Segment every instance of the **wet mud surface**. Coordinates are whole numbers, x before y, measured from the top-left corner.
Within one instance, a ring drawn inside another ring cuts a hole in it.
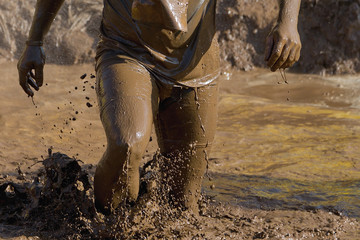
[[[235,73],[223,76],[220,89],[218,130],[212,152],[209,157],[209,170],[204,183],[204,197],[199,203],[200,215],[180,211],[169,206],[160,183],[149,189],[143,185],[141,197],[133,207],[125,205],[114,215],[107,217],[96,212],[93,205],[92,185],[94,169],[104,150],[106,141],[98,115],[95,99],[93,69],[92,65],[62,66],[47,65],[45,69],[46,84],[34,97],[35,106],[18,85],[15,63],[2,63],[0,67],[4,82],[0,87],[1,92],[0,125],[1,129],[0,146],[0,238],[7,239],[67,239],[87,238],[160,239],[287,239],[291,238],[340,239],[357,239],[359,235],[359,196],[360,164],[359,160],[360,128],[359,91],[356,87],[360,77],[355,75],[325,78],[312,75],[286,74],[286,84],[279,72],[273,73],[261,69],[248,73]],[[152,160],[157,147],[153,135],[142,163]],[[149,168],[142,176],[156,176],[156,170]],[[48,150],[53,147],[53,158],[48,159]],[[59,152],[70,157],[54,153]]]
[[[205,239],[240,239],[295,238],[326,238],[330,239],[343,236],[351,237],[355,235],[359,225],[357,221],[342,216],[339,212],[331,210],[323,211],[308,207],[300,208],[296,205],[286,210],[282,204],[272,209],[265,209],[259,206],[248,206],[241,208],[235,205],[227,206],[204,196],[199,202],[199,215],[173,208],[166,197],[166,190],[161,188],[161,182],[156,182],[156,168],[151,167],[149,171],[143,170],[141,185],[146,186],[141,189],[139,200],[132,206],[123,204],[111,216],[105,216],[96,212],[93,203],[93,195],[89,175],[93,166],[80,166],[79,161],[60,153],[51,154],[42,162],[43,166],[32,180],[25,178],[19,169],[17,179],[21,183],[7,182],[0,185],[0,228],[3,230],[0,237],[34,236],[41,239]],[[148,188],[151,183],[156,186]],[[151,174],[153,177],[145,176]]]
[[[333,209],[342,213],[359,219],[360,215],[359,207],[360,195],[359,189],[360,179],[358,146],[360,142],[359,133],[360,122],[359,99],[359,90],[356,86],[360,78],[356,76],[322,78],[312,75],[286,74],[286,83],[279,73],[272,74],[258,69],[256,73],[239,73],[224,81],[221,88],[220,110],[216,142],[210,162],[210,169],[216,173],[213,179],[219,183],[207,183],[208,190],[212,184],[220,186],[212,190],[218,200],[230,199],[234,203],[250,207],[259,207],[264,209],[281,208],[302,208]],[[227,159],[226,163],[219,159]],[[230,144],[228,139],[234,139]]]

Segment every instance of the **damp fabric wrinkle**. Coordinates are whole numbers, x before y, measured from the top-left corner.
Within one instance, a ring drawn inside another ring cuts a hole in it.
[[[132,4],[131,11],[131,15],[134,20],[141,22],[155,24],[159,25],[163,24],[167,29],[177,30],[187,32],[187,18],[188,0],[180,0],[176,1],[166,0],[150,0],[146,1],[140,0],[134,0]]]
[[[216,0],[172,1],[168,0],[151,0],[147,1],[135,0],[104,0],[103,18],[100,29],[100,39],[97,50],[97,66],[111,56],[101,53],[111,51],[115,55],[126,55],[138,61],[148,69],[157,79],[165,84],[174,84],[182,86],[195,87],[205,86],[215,80],[220,75],[219,52],[218,45],[215,35],[215,8]]]

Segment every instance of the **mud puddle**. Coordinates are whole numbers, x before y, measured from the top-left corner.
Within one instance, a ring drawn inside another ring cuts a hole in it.
[[[326,77],[286,74],[288,84],[282,78],[280,74],[259,69],[249,73],[236,73],[228,80],[223,80],[220,91],[218,127],[215,141],[209,159],[209,174],[212,180],[204,184],[205,199],[200,203],[200,216],[171,209],[161,202],[145,199],[135,208],[126,209],[127,216],[133,215],[130,222],[124,221],[124,213],[110,219],[96,213],[88,214],[93,207],[92,188],[85,190],[84,183],[72,182],[66,190],[48,191],[51,200],[41,202],[47,205],[45,214],[32,218],[30,212],[20,209],[39,209],[33,201],[22,201],[12,209],[15,214],[17,209],[22,211],[11,220],[0,222],[0,239],[60,238],[64,239],[117,237],[123,239],[220,239],[293,238],[358,239],[359,233],[358,211],[360,168],[360,126],[358,76]],[[87,175],[91,186],[95,166],[104,149],[106,140],[99,118],[96,106],[92,65],[59,66],[47,65],[45,72],[47,83],[35,96],[36,107],[22,92],[18,85],[16,63],[4,63],[0,69],[4,82],[0,87],[1,93],[0,124],[1,128],[0,147],[0,184],[12,183],[20,185],[19,192],[34,184],[34,178],[39,177],[40,189],[44,189],[45,181],[36,174],[43,168],[41,162],[49,147],[74,157],[81,168]],[[156,147],[154,135],[143,161],[151,159]],[[82,198],[79,204],[59,197],[58,192],[64,192],[63,196],[74,195]],[[8,196],[16,196],[16,191],[7,186]],[[59,227],[52,231],[48,226]],[[79,77],[86,73],[84,80]],[[7,218],[10,214],[0,215]]]
[[[330,209],[341,214],[360,219],[360,147],[360,119],[359,88],[360,76],[324,77],[311,75],[287,74],[284,80],[281,74],[260,70],[254,72],[233,74],[230,79],[222,81],[219,121],[216,139],[210,160],[210,168],[213,172],[212,181],[205,182],[205,191],[219,201],[250,208],[270,209]]]
[[[213,181],[205,181],[204,186],[204,190],[208,196],[213,196],[218,202],[228,202],[233,205],[252,209],[275,210],[288,210],[292,209],[305,210],[320,210],[329,211],[336,214],[349,216],[360,220],[360,180],[314,182],[305,180],[301,181],[286,179],[276,179],[263,176],[232,175],[222,174],[213,174]]]
[[[147,185],[155,182],[155,187],[142,189],[138,201],[133,205],[121,204],[119,209],[114,210],[109,217],[96,212],[93,202],[93,193],[91,187],[92,166],[82,166],[81,161],[69,157],[60,153],[54,153],[42,162],[43,166],[32,179],[24,176],[19,169],[17,181],[8,181],[0,185],[0,237],[8,239],[119,239],[254,239],[277,238],[295,238],[299,239],[313,237],[318,238],[355,237],[360,224],[356,221],[343,216],[335,211],[320,211],[319,209],[294,206],[290,208],[275,206],[265,209],[260,206],[251,205],[242,207],[226,206],[222,200],[218,202],[208,196],[203,196],[199,203],[199,214],[181,210],[171,206],[166,197],[166,187],[161,187],[163,183],[157,182],[156,167],[144,168],[142,176],[142,185]],[[216,184],[221,185],[221,176],[217,176]],[[154,161],[161,161],[161,156],[156,156]],[[241,190],[236,186],[229,186],[233,189]],[[253,197],[248,190],[248,198]],[[245,180],[248,186],[251,181]],[[225,197],[226,193],[220,192]]]
[[[261,99],[265,99],[279,103],[286,103],[286,101],[293,104],[323,106],[333,108],[344,108],[351,107],[360,109],[360,89],[358,85],[360,81],[360,75],[324,76],[309,74],[294,74],[287,71],[283,74],[278,71],[273,73],[265,69],[256,69],[255,71],[247,72],[226,72],[223,76],[221,87],[221,91],[228,94],[237,94],[248,96],[252,98],[256,97]]]

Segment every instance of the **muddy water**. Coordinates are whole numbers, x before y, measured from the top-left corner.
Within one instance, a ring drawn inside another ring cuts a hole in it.
[[[235,73],[227,80],[222,81],[220,92],[218,129],[213,149],[209,156],[209,175],[212,179],[204,182],[204,191],[223,203],[230,202],[230,209],[219,208],[211,203],[203,202],[201,218],[189,222],[187,218],[174,218],[179,221],[166,224],[165,238],[189,239],[200,234],[209,239],[251,239],[267,236],[271,239],[306,238],[324,238],[350,236],[344,239],[358,239],[360,222],[337,215],[341,213],[359,218],[359,132],[360,106],[358,84],[360,76],[324,77],[287,74],[287,83],[281,78],[280,74],[258,69],[250,73]],[[47,149],[52,146],[54,152],[59,151],[75,158],[89,175],[89,181],[92,182],[94,169],[104,150],[106,139],[98,115],[95,99],[93,68],[91,64],[69,66],[47,65],[45,69],[45,83],[34,99],[36,105],[22,93],[17,80],[16,63],[2,63],[0,67],[0,74],[3,78],[3,83],[0,87],[0,127],[0,184],[7,182],[18,182],[26,187],[24,180],[19,180],[19,169],[27,182],[33,181],[33,175],[42,165],[39,161],[48,154]],[[10,225],[0,221],[0,239],[24,239],[44,235],[38,228],[47,225],[49,218],[56,225],[72,220],[55,213],[55,215],[41,215],[43,221],[30,221],[26,227],[22,221]],[[137,232],[157,237],[158,228],[150,221],[146,228],[143,221],[134,226]],[[145,209],[151,216],[169,216],[165,210],[147,202]],[[149,161],[157,147],[154,135],[144,159]],[[67,226],[59,230],[62,235],[71,236],[73,230],[78,233],[76,228],[70,231]],[[82,206],[93,203],[90,189],[85,201],[80,201]],[[90,229],[96,229],[97,220],[88,218]],[[68,200],[59,203],[66,210],[77,210],[68,206]],[[88,74],[85,79],[79,78],[84,73]],[[128,230],[129,240],[133,231]],[[315,209],[324,209],[327,211],[312,211]]]
[[[229,78],[222,81],[219,119],[216,139],[210,160],[211,181],[205,180],[204,191],[221,201],[250,208],[265,209],[332,209],[346,215],[360,219],[360,117],[359,90],[360,76],[324,77],[310,75],[286,74],[286,83],[279,73],[270,73],[264,69],[249,73],[235,73]]]

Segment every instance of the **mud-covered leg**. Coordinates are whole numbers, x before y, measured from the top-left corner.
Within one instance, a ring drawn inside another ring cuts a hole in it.
[[[160,103],[158,118],[158,131],[160,148],[163,155],[167,156],[168,160],[163,169],[170,185],[170,196],[173,202],[183,207],[197,211],[198,208],[197,201],[199,199],[203,177],[207,166],[207,159],[215,133],[217,117],[217,104],[218,88],[216,84],[195,89],[189,88],[174,88],[171,96]]]
[[[158,98],[156,85],[148,72],[144,68],[133,62],[122,61],[122,62],[114,63],[102,68],[98,69],[97,75],[98,79],[97,90],[101,118],[107,138],[107,148],[96,169],[94,183],[95,204],[99,211],[108,212],[113,208],[116,208],[120,202],[125,200],[134,201],[137,199],[139,188],[139,165],[144,151],[149,141],[153,120],[154,113],[157,109]]]

